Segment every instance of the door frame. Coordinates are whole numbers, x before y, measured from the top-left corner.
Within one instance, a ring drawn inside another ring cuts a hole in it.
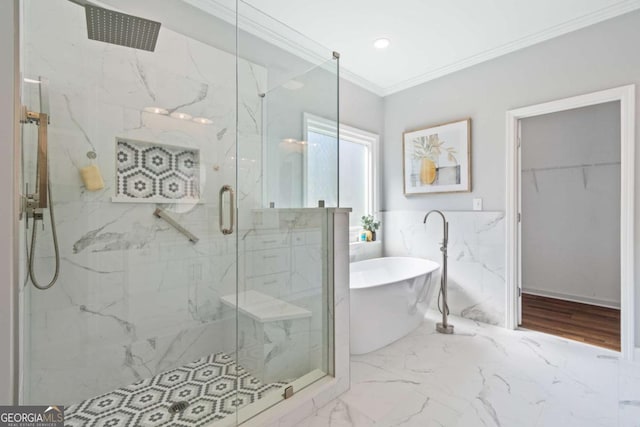
[[[521,244],[519,215],[521,211],[520,196],[520,144],[519,123],[520,119],[610,102],[619,101],[621,110],[621,232],[620,240],[621,250],[621,353],[623,358],[633,361],[634,347],[634,221],[635,119],[635,85],[628,85],[525,107],[506,111],[506,159],[507,163],[506,190],[506,297],[505,326],[510,329],[518,329],[521,304],[520,292],[521,276],[520,242]]]

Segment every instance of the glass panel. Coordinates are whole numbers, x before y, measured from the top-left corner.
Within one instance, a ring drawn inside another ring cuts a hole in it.
[[[317,207],[320,200],[324,201],[325,207],[337,207],[338,191],[337,170],[338,164],[337,123],[337,60],[331,59],[301,74],[292,77],[282,85],[271,89],[265,97],[263,103],[267,116],[264,141],[268,166],[265,172],[265,194],[269,203],[274,203],[275,207],[291,208],[304,207]],[[323,145],[311,146],[304,117],[308,113],[321,114],[323,119],[322,124],[324,132]],[[308,192],[312,177],[322,173],[324,178],[312,192]],[[307,151],[321,149],[321,153],[312,162],[308,161]]]
[[[369,214],[368,209],[369,204],[368,199],[371,192],[369,178],[369,160],[370,156],[369,149],[366,145],[355,143],[348,141],[340,140],[340,202],[342,206],[348,206],[352,208],[352,213],[350,217],[351,226],[356,226],[360,225],[362,216]]]
[[[308,143],[305,161],[306,170],[305,177],[306,186],[303,190],[305,206],[310,206],[317,205],[317,201],[324,199],[328,206],[337,206],[337,193],[335,189],[337,186],[337,174],[332,166],[337,164],[337,158],[338,154],[337,145],[337,140],[335,136],[314,132],[307,132]]]
[[[329,352],[330,328],[327,309],[329,305],[328,274],[327,210],[317,208],[318,199],[325,200],[325,206],[337,206],[337,145],[335,141],[326,159],[304,166],[304,151],[310,148],[303,127],[303,114],[311,112],[337,122],[337,61],[328,49],[316,48],[327,53],[322,57],[313,56],[307,51],[268,36],[273,32],[300,41],[301,36],[241,1],[238,6],[239,18],[238,61],[238,267],[239,295],[238,332],[239,336],[238,359],[241,365],[259,380],[266,391],[251,411],[241,412],[239,421],[281,400],[285,388],[291,386],[295,392],[331,372]],[[313,167],[334,178],[333,185],[325,186],[312,203],[305,205],[303,192],[306,167]]]
[[[235,26],[178,2],[165,2],[162,8],[148,9],[149,1],[118,2],[124,12],[162,23],[154,52],[89,39],[84,8],[66,0],[20,1],[22,12],[22,70],[25,80],[22,101],[30,111],[41,112],[49,100],[48,160],[52,205],[42,210],[43,220],[23,219],[22,247],[29,246],[31,256],[23,255],[22,322],[22,404],[65,404],[68,422],[109,424],[109,420],[126,420],[126,425],[184,424],[216,420],[231,414],[244,403],[235,399],[237,368],[236,343],[236,235],[223,235],[218,227],[219,189],[226,184],[236,187],[236,69]],[[32,194],[36,186],[38,123],[23,124],[23,184]],[[32,278],[45,286],[55,274],[54,230],[59,244],[59,276],[50,289],[36,290]],[[189,404],[180,413],[169,413],[169,405],[185,401]],[[31,280],[27,277],[31,258]]]

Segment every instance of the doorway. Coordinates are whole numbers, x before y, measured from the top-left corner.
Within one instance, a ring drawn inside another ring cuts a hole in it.
[[[508,131],[508,156],[507,268],[508,288],[507,326],[512,328],[523,327],[622,352],[629,359],[633,353],[633,151],[634,134],[633,117],[635,87],[628,86],[511,111],[507,113]]]
[[[620,299],[620,103],[616,101],[526,118],[519,120],[521,139],[520,183],[521,205],[521,225],[520,254],[522,270],[522,315],[520,326],[620,351],[619,317]]]

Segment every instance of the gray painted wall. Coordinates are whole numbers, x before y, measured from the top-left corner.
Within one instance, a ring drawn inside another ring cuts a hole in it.
[[[14,160],[14,132],[16,128],[15,105],[16,93],[14,89],[17,78],[15,71],[17,64],[17,29],[14,19],[17,8],[17,1],[1,1],[0,6],[0,49],[3,59],[0,63],[0,119],[0,194],[2,198],[0,205],[0,404],[12,404],[14,385],[11,378],[15,361],[13,341],[14,337],[12,332],[15,326],[16,289],[15,284],[15,262],[17,253],[16,224],[14,212],[15,204],[14,191],[16,164]]]
[[[640,56],[637,52],[640,35],[640,12],[634,12],[548,41],[389,96],[385,98],[384,142],[382,152],[383,197],[382,210],[426,210],[435,208],[451,210],[471,210],[472,198],[481,197],[487,210],[505,210],[505,111],[512,109],[633,83],[640,85]],[[472,193],[406,197],[402,194],[402,132],[465,117],[472,117]],[[636,306],[640,308],[640,239],[635,235]],[[636,174],[636,233],[640,233],[640,174]],[[636,343],[640,344],[640,310],[636,310]],[[636,164],[640,166],[640,150],[636,150]],[[640,132],[636,132],[636,145],[640,140]],[[636,115],[640,117],[640,108],[636,108]],[[640,97],[635,103],[640,106]]]
[[[383,99],[375,94],[352,83],[342,79],[340,82],[340,121],[344,124],[378,134],[382,139],[384,128],[384,110]]]
[[[620,307],[620,102],[613,102],[528,118],[521,121],[522,131],[522,271],[523,291],[548,296],[614,307]],[[576,165],[592,165],[577,168]]]

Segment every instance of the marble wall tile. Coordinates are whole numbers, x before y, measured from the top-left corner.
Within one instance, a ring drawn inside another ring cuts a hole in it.
[[[266,382],[272,382],[297,379],[310,371],[310,321],[308,318],[265,323],[264,328],[264,377]]]
[[[504,213],[500,212],[444,211],[449,225],[448,263],[448,303],[451,313],[475,320],[496,325],[504,324],[506,282],[505,281]],[[413,256],[427,258],[442,264],[442,254],[439,249],[442,239],[442,223],[439,216],[430,216],[427,224],[422,224],[426,212],[410,211],[388,211],[381,214],[383,226],[383,256]],[[431,305],[436,306],[437,292]]]
[[[350,262],[354,262],[361,261],[369,259],[382,257],[383,251],[383,245],[382,241],[378,241],[374,242],[350,242],[349,247]]]

